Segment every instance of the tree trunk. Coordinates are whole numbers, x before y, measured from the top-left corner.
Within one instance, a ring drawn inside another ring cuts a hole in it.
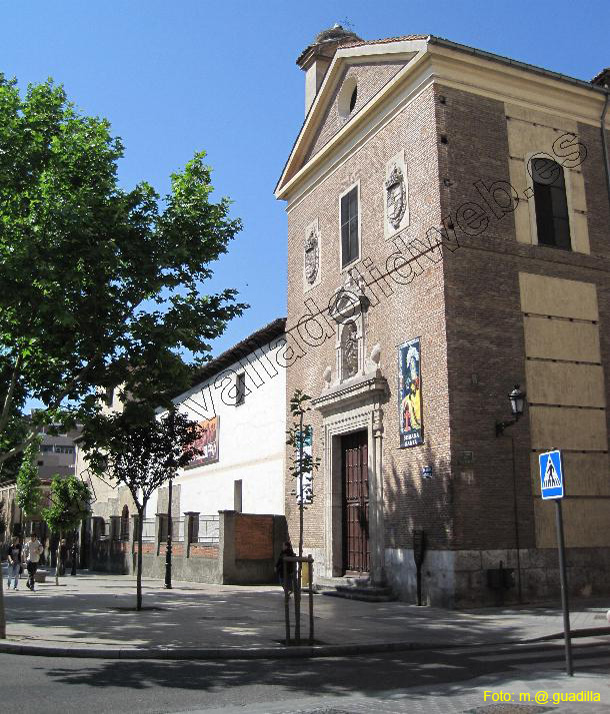
[[[3,585],[3,577],[0,577],[0,639],[6,639],[6,624],[4,604]]]
[[[61,551],[62,531],[60,531],[59,536],[56,553],[56,560],[55,579],[55,583],[57,587],[59,584],[59,573],[60,565]]]
[[[144,507],[142,511],[138,510],[138,547],[136,563],[136,587],[137,595],[136,610],[139,611],[142,609],[142,541],[143,523]]]

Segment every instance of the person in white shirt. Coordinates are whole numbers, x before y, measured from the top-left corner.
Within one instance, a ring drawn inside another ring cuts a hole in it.
[[[41,555],[43,552],[43,547],[37,537],[36,533],[32,533],[30,537],[30,541],[26,542],[24,549],[24,554],[26,561],[26,566],[29,574],[26,586],[32,591],[34,591],[35,575]]]

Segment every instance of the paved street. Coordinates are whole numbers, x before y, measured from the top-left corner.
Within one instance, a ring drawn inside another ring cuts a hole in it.
[[[179,583],[168,593],[159,581],[145,580],[145,612],[134,613],[134,578],[83,573],[76,578],[65,577],[58,588],[50,581],[33,594],[24,589],[6,594],[9,642],[43,645],[50,656],[0,654],[3,702],[17,701],[22,712],[183,712],[277,714],[336,714],[444,712],[481,712],[500,714],[555,711],[606,712],[610,703],[610,641],[603,606],[575,606],[572,618],[573,628],[597,630],[597,634],[574,639],[575,679],[565,678],[562,641],[524,642],[561,631],[561,615],[556,608],[489,609],[465,612],[415,607],[404,602],[372,604],[319,596],[315,598],[317,639],[327,644],[353,643],[352,655],[290,660],[278,658],[185,661],[157,658],[180,647],[232,648],[233,655],[274,646],[279,654],[286,650],[278,643],[283,634],[283,600],[279,588],[219,586]],[[552,703],[552,694],[593,690],[602,696],[602,703]],[[357,654],[358,646],[385,643],[411,642],[425,649]],[[484,699],[484,691],[525,697],[518,708]],[[102,659],[94,656],[98,647],[121,648],[125,659]],[[551,704],[540,707],[534,697],[541,690],[550,693]],[[54,656],[54,652],[69,654],[76,646],[91,656]],[[130,654],[151,657],[145,661],[128,658]],[[23,695],[26,690],[36,692],[32,698]]]
[[[75,578],[63,577],[58,588],[52,578],[34,593],[27,591],[22,580],[20,591],[5,592],[8,642],[65,648],[98,648],[145,651],[182,648],[283,648],[280,642],[284,636],[284,610],[282,590],[276,586],[240,587],[175,582],[173,591],[165,590],[160,580],[144,581],[144,612],[135,613],[135,580],[131,577],[85,573]],[[315,640],[324,645],[352,645],[399,644],[439,646],[523,641],[561,633],[563,628],[560,610],[555,607],[491,608],[472,611],[453,611],[417,606],[402,602],[367,603],[315,595]],[[572,629],[607,628],[604,605],[573,605]],[[307,632],[305,616],[302,631]]]
[[[346,714],[375,711],[380,714],[420,712],[465,712],[484,705],[484,692],[531,693],[533,705],[535,693],[541,690],[551,693],[586,690],[602,694],[602,705],[572,704],[543,711],[607,712],[610,701],[608,639],[580,641],[575,648],[576,677],[569,681],[563,672],[562,647],[555,645],[466,650],[438,650],[324,659],[283,661],[269,660],[221,662],[115,661],[0,655],[2,674],[2,701],[19,703],[19,710],[26,714],[94,711],[103,714],[114,712],[170,712],[199,710],[227,714],[246,711],[255,714],[282,714],[306,712]],[[24,696],[26,680],[28,691],[35,693],[33,697]],[[523,708],[525,714],[543,709]]]

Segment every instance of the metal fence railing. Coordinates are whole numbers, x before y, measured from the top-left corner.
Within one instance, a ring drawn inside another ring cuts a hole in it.
[[[199,543],[208,544],[215,544],[219,543],[219,515],[199,515],[197,535],[196,541]]]
[[[185,538],[185,518],[172,518],[172,540],[175,542],[184,542]]]
[[[142,522],[142,542],[155,542],[155,526],[156,526],[154,518],[145,518]]]

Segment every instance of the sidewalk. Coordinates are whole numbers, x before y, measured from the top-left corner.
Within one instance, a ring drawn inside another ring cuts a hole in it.
[[[143,579],[143,612],[135,612],[135,577],[84,573],[76,577],[64,576],[56,587],[53,576],[34,593],[28,591],[22,578],[19,590],[7,592],[4,579],[4,599],[7,615],[7,640],[0,642],[0,651],[70,656],[129,658],[213,659],[282,656],[317,656],[415,648],[441,647],[530,641],[545,637],[560,636],[563,630],[561,611],[557,608],[533,607],[452,611],[411,605],[403,602],[369,603],[314,595],[315,633],[316,646],[286,647],[281,644],[284,637],[284,597],[279,586],[226,586],[176,582],[172,590],[166,590],[160,580]],[[585,630],[592,634],[610,633],[603,603],[597,606],[572,604],[571,625],[573,631]],[[303,639],[308,635],[307,600],[304,596],[301,631]],[[295,618],[291,598],[291,622]]]

